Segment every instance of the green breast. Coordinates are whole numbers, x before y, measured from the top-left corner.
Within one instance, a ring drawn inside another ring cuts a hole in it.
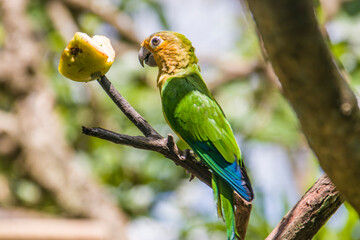
[[[179,104],[186,104],[186,102],[182,101],[185,97],[197,89],[193,86],[187,78],[175,77],[168,80],[163,86],[161,93],[162,104],[163,110],[165,117],[169,124],[173,129],[173,130],[177,132],[180,130],[178,124],[176,124],[175,117],[176,108],[179,107]]]
[[[194,109],[194,104],[203,104],[199,102],[194,102],[192,96],[197,93],[200,93],[205,95],[212,99],[212,97],[200,75],[195,72],[191,74],[180,76],[173,77],[168,79],[163,86],[161,91],[161,95],[163,110],[165,117],[169,124],[175,132],[179,133],[186,128],[186,122],[184,126],[179,122],[179,118],[175,116],[179,113],[179,109],[188,110]],[[187,116],[192,114],[187,111]]]

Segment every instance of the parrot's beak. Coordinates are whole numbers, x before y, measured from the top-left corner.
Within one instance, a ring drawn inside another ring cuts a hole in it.
[[[140,50],[138,54],[138,58],[141,65],[144,67],[144,63],[151,67],[156,67],[157,65],[157,64],[153,55],[147,48],[143,46]]]

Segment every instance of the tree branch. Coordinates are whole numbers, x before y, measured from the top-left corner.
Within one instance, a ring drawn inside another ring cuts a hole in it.
[[[98,81],[104,90],[113,101],[118,107],[125,115],[128,119],[132,121],[137,128],[143,133],[145,137],[158,138],[162,138],[162,136],[153,129],[141,115],[137,112],[135,110],[124,98],[115,88],[111,83],[106,77],[107,76],[102,76]]]
[[[316,182],[305,194],[301,199],[285,216],[265,240],[285,239],[289,240],[302,239],[311,239],[333,214],[334,214],[344,201],[344,199],[336,189],[328,177],[324,173]]]
[[[194,157],[179,150],[172,135],[168,135],[168,137],[164,138],[151,127],[147,122],[126,100],[114,87],[108,79],[103,75],[98,81],[102,87],[109,96],[120,109],[135,125],[145,136],[131,136],[120,134],[101,128],[93,128],[83,127],[83,133],[87,135],[97,137],[118,144],[126,145],[141,149],[154,151],[162,154],[167,158],[171,159],[175,164],[180,166],[187,170],[191,175],[196,177],[210,187],[211,187],[211,173],[208,168],[194,158]],[[238,194],[234,193],[235,200],[237,227],[242,240],[245,238],[246,230],[250,215],[252,204],[243,200]]]
[[[131,136],[120,134],[101,128],[93,128],[83,127],[83,133],[87,135],[97,137],[118,144],[126,145],[132,147],[141,149],[154,151],[162,154],[166,157],[172,160],[175,164],[180,166],[186,169],[190,173],[194,176],[198,178],[209,186],[211,186],[211,174],[207,168],[199,162],[193,157],[189,156],[183,156],[183,152],[179,150],[173,142],[173,138],[170,134],[167,138],[157,138],[138,136]]]
[[[258,31],[263,42],[268,56],[281,83],[286,97],[294,109],[296,113],[309,144],[317,156],[321,166],[338,189],[355,209],[360,214],[360,193],[358,189],[360,185],[360,114],[356,98],[354,94],[342,76],[321,34],[314,12],[313,1],[309,0],[249,0],[248,3],[256,23]]]

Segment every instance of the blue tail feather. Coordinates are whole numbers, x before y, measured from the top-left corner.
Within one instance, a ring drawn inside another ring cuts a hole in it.
[[[214,173],[215,173],[228,184],[230,185],[232,189],[238,193],[244,200],[248,201],[252,201],[254,196],[250,181],[248,176],[246,172],[245,166],[239,166],[237,159],[232,163],[227,162],[220,153],[211,142],[197,142],[195,143],[191,143],[189,144],[197,155],[211,168]]]

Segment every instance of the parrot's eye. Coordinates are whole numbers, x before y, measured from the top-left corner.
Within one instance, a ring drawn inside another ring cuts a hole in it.
[[[160,45],[163,41],[160,37],[155,36],[155,37],[152,38],[150,42],[151,47],[154,48],[155,48]]]

